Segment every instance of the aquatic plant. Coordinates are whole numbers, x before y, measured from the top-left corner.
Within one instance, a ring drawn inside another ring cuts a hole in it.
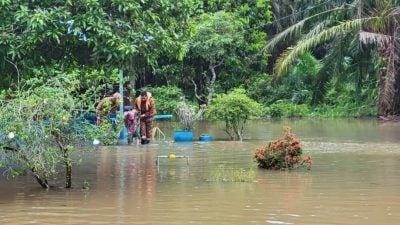
[[[187,130],[188,131],[193,130],[193,127],[196,120],[200,119],[205,109],[205,105],[202,105],[198,111],[196,113],[195,107],[190,105],[186,103],[185,98],[181,97],[180,101],[178,104],[176,111],[177,118],[180,123],[183,130]]]
[[[206,117],[211,120],[218,121],[225,121],[225,132],[229,135],[232,140],[242,141],[243,137],[243,132],[246,124],[248,120],[262,117],[263,113],[263,109],[262,105],[253,100],[254,99],[249,98],[246,92],[243,88],[237,88],[226,94],[220,94],[216,96],[213,100],[211,105],[209,105],[206,111]]]
[[[309,156],[301,158],[302,152],[302,145],[299,139],[291,132],[291,128],[285,126],[284,131],[284,137],[270,142],[264,147],[257,149],[254,154],[254,158],[258,164],[258,167],[266,169],[292,169],[296,168],[300,166],[306,166],[309,170],[313,161]]]
[[[210,176],[211,178],[207,180],[210,181],[221,182],[219,181],[228,182],[253,182],[255,178],[255,172],[252,170],[247,170],[243,168],[235,169],[227,169],[224,165],[220,165]]]

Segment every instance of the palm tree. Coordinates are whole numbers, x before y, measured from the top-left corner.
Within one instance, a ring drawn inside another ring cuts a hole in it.
[[[341,72],[345,54],[353,51],[353,55],[358,56],[360,60],[366,58],[370,60],[363,60],[358,63],[359,73],[353,73],[359,76],[358,83],[362,74],[362,67],[366,64],[372,62],[378,58],[382,59],[384,66],[378,70],[378,117],[400,116],[400,78],[398,74],[399,60],[399,39],[400,31],[399,20],[400,9],[396,0],[360,0],[338,1],[330,1],[329,8],[324,5],[323,10],[316,10],[310,15],[306,15],[295,23],[273,37],[264,49],[266,51],[272,51],[286,42],[294,45],[281,52],[274,67],[274,74],[278,76],[285,74],[298,57],[306,52],[320,48],[324,49],[323,59],[324,65],[320,72],[317,85],[313,94],[313,103],[317,102],[323,96],[325,83],[333,76]],[[378,54],[371,54],[371,50],[376,52]]]

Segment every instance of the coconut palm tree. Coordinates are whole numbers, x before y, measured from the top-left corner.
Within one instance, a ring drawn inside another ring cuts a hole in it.
[[[362,73],[362,67],[378,59],[382,60],[384,66],[378,70],[378,117],[400,116],[400,78],[398,73],[399,61],[399,42],[400,28],[399,24],[400,10],[398,0],[354,0],[340,1],[331,1],[319,10],[314,9],[313,13],[302,18],[273,37],[264,49],[266,51],[272,51],[278,47],[283,47],[282,43],[294,44],[283,51],[279,51],[280,55],[274,67],[274,74],[278,76],[285,74],[297,59],[306,52],[317,49],[322,49],[324,65],[320,72],[313,96],[314,103],[323,96],[324,84],[333,76],[342,70],[344,56],[351,53],[358,58],[354,60],[361,60],[357,65],[360,70],[357,74],[360,81]],[[324,1],[319,1],[319,7]],[[373,50],[378,54],[371,54]]]

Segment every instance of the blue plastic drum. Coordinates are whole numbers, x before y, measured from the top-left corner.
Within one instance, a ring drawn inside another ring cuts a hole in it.
[[[202,134],[201,136],[200,134],[199,141],[208,142],[212,141],[212,136],[207,134]]]
[[[193,132],[191,131],[175,131],[174,134],[174,141],[177,142],[192,142],[193,140]]]

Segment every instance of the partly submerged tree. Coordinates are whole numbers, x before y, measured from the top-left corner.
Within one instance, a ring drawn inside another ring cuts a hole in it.
[[[92,144],[96,133],[96,127],[83,118],[94,103],[85,93],[91,93],[81,90],[81,79],[84,74],[75,70],[65,71],[55,69],[51,71],[38,71],[39,77],[22,82],[15,90],[3,91],[0,98],[0,168],[4,169],[6,173],[15,176],[23,174],[27,171],[31,172],[36,181],[44,188],[50,188],[49,178],[57,174],[61,166],[65,168],[65,187],[69,189],[72,185],[72,164],[79,162],[82,157],[75,157],[92,148]],[[48,73],[50,77],[44,77],[43,73]]]
[[[304,17],[275,36],[264,49],[270,51],[277,47],[282,47],[282,43],[286,41],[289,45],[295,41],[294,45],[288,48],[282,53],[275,66],[274,73],[279,76],[285,74],[298,58],[306,52],[319,48],[325,44],[329,46],[323,51],[323,66],[320,71],[318,80],[314,89],[313,98],[314,103],[322,99],[327,82],[336,74],[343,74],[343,62],[346,55],[351,55],[348,51],[353,51],[352,55],[356,56],[354,60],[362,59],[357,64],[359,73],[349,73],[349,75],[358,75],[359,79],[353,79],[360,82],[364,73],[362,69],[365,65],[382,61],[384,66],[378,69],[378,116],[385,116],[400,115],[400,78],[398,73],[399,69],[399,29],[400,9],[396,0],[360,0],[344,1],[340,0],[330,2],[331,8],[322,7],[318,10],[313,10],[310,15],[304,14]],[[371,50],[376,52],[379,54],[371,54]]]
[[[198,109],[196,113],[196,107],[187,103],[186,104],[186,99],[183,97],[181,97],[179,102],[176,108],[176,113],[177,119],[180,123],[182,130],[190,131],[193,130],[194,124],[195,122],[201,118],[204,111],[206,105],[201,105],[199,111]]]
[[[262,115],[262,107],[260,104],[248,97],[244,89],[238,88],[226,94],[220,94],[216,96],[213,100],[211,105],[207,107],[206,112],[206,117],[212,120],[217,120],[225,122],[225,131],[232,139],[242,141],[243,137],[243,131],[247,121],[254,118],[260,118]]]

